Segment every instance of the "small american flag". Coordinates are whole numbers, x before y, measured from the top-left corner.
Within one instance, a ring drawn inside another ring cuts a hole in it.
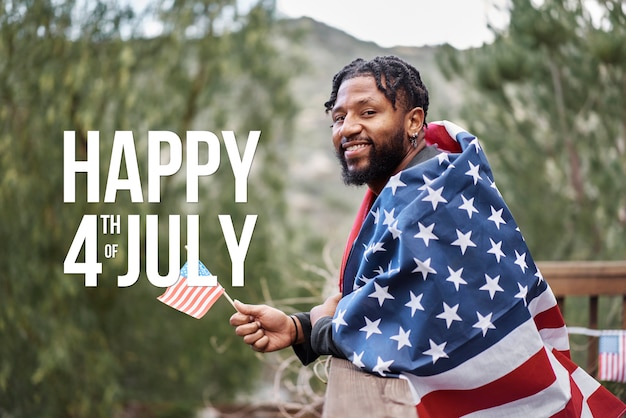
[[[533,260],[518,227],[497,188],[489,164],[477,139],[454,124],[430,122],[428,131],[458,141],[458,152],[446,153],[400,172],[392,177],[366,213],[342,270],[344,298],[339,302],[333,321],[333,339],[345,356],[362,369],[381,376],[402,377],[409,381],[420,417],[501,416],[579,416],[618,417],[626,410],[626,406],[570,360],[567,330],[553,294]]]
[[[598,379],[607,381],[626,382],[626,331],[603,331],[599,340],[599,352]]]
[[[181,269],[178,282],[166,289],[168,290],[156,299],[170,306],[197,319],[202,318],[206,313],[225,291],[219,283],[215,286],[188,286],[187,282],[188,276],[188,266],[186,262]],[[198,268],[198,275],[201,277],[211,276],[211,274],[204,264],[199,261]]]

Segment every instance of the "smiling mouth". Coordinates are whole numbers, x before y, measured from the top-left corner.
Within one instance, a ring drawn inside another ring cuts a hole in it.
[[[369,144],[355,144],[357,145],[352,145],[344,149],[344,151],[355,151],[369,146]]]

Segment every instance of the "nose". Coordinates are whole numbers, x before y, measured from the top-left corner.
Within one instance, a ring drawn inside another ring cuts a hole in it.
[[[362,126],[360,122],[352,115],[349,114],[345,116],[340,128],[340,132],[341,136],[348,139],[354,136],[359,134],[362,130]]]

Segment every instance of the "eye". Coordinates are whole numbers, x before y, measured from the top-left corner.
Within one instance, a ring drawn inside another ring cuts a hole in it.
[[[333,118],[331,126],[332,127],[344,121],[345,117],[345,115],[339,114],[341,115],[337,115],[333,116]]]
[[[376,111],[374,110],[365,110],[363,113],[364,116],[372,116],[376,114]]]

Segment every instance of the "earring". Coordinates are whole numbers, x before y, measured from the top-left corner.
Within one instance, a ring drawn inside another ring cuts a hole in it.
[[[411,135],[409,139],[412,146],[415,148],[417,147],[417,141],[419,134],[420,133],[415,133]]]

